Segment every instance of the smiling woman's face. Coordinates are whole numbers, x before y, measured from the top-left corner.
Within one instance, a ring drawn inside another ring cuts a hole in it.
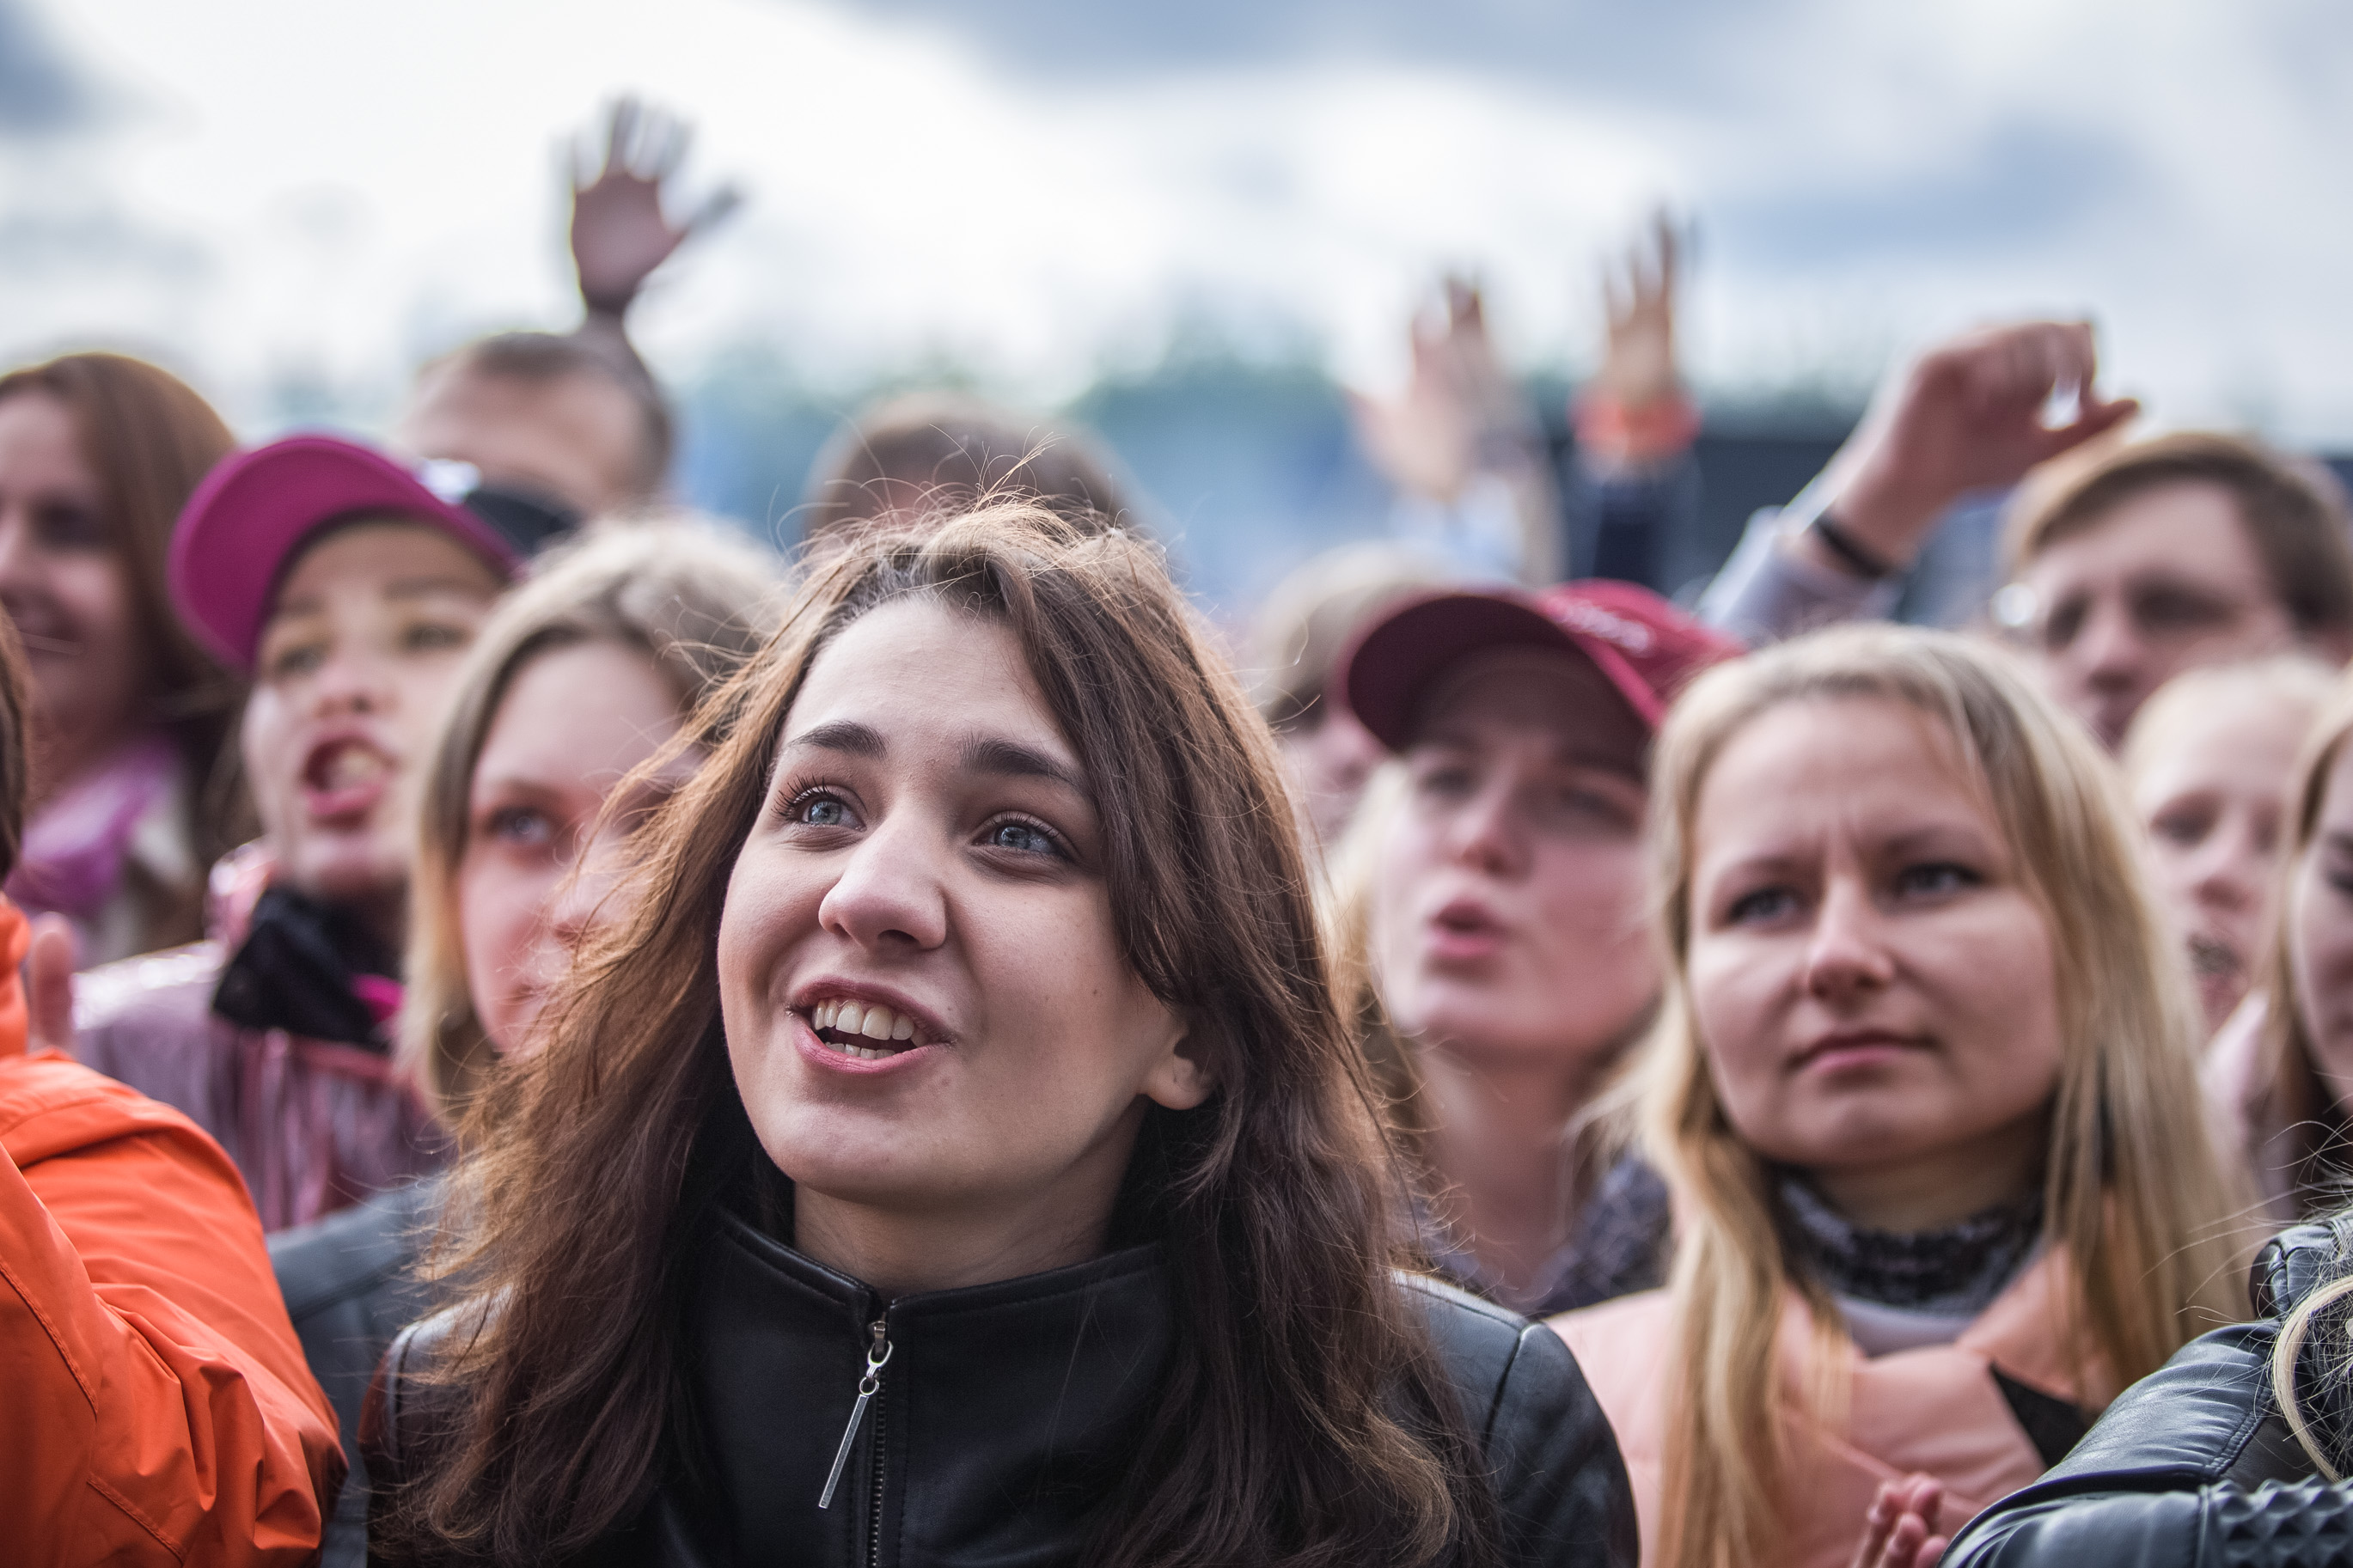
[[[1962,1215],[2008,1196],[2040,1160],[2042,1110],[2054,1091],[2061,1058],[2059,1005],[2049,925],[1988,802],[1961,770],[1951,738],[1918,710],[1882,699],[1790,702],[1757,717],[1725,744],[1704,782],[1693,828],[1688,982],[1694,1017],[1726,1116],[1743,1140],[1767,1158],[1811,1171],[1836,1202],[1843,1179],[1866,1184],[1905,1170],[1968,1172],[1950,1190]]]
[[[1022,1233],[998,1275],[1071,1261],[1100,1244],[1148,1100],[1184,1110],[1205,1099],[1208,1084],[1183,1048],[1184,1026],[1126,964],[1114,929],[1096,808],[1074,752],[1050,713],[1012,634],[997,624],[912,599],[869,613],[842,631],[815,660],[785,722],[767,799],[734,864],[718,934],[717,960],[723,1022],[737,1085],[762,1147],[796,1185],[797,1242],[812,1253],[811,1228],[974,1218]]]

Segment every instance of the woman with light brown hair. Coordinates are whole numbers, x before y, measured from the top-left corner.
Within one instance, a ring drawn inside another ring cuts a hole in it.
[[[8,894],[29,913],[58,912],[73,921],[84,966],[187,942],[201,934],[206,873],[242,823],[246,809],[223,771],[241,683],[194,641],[174,613],[164,581],[173,525],[197,482],[235,444],[229,430],[198,395],[161,368],[120,354],[72,353],[0,376],[0,602],[26,644],[34,701],[31,795],[24,855],[8,879]]]
[[[462,1300],[396,1340],[375,1384],[366,1425],[379,1562],[421,1563],[575,1557],[1066,1563],[1617,1563],[1632,1558],[1631,1513],[1609,1431],[1559,1342],[1513,1316],[1391,1271],[1398,1207],[1379,1123],[1327,978],[1272,741],[1148,543],[1011,504],[855,543],[818,563],[776,637],[675,743],[712,753],[634,840],[635,910],[589,945],[533,1056],[500,1076],[501,1129],[456,1175]]]
[[[1662,1015],[1639,1065],[1639,1144],[1672,1192],[1678,1241],[1667,1289],[1553,1320],[1589,1372],[1623,1447],[1643,1515],[1646,1562],[1683,1568],[1848,1563],[1882,1485],[1926,1477],[1903,1492],[1915,1546],[2035,1477],[2067,1451],[2094,1413],[2199,1330],[2243,1310],[2222,1227],[2233,1206],[2208,1144],[2193,1076],[2200,1022],[2179,954],[2155,914],[2115,781],[2090,740],[2000,653],[1947,634],[1856,626],[1784,645],[1702,676],[1670,715],[1655,752],[1652,865],[1668,973]]]
[[[410,901],[410,941],[396,1054],[431,1100],[439,1121],[467,1139],[494,1136],[485,1119],[470,1115],[496,1058],[532,1049],[538,1007],[584,938],[627,912],[629,889],[613,881],[620,842],[701,763],[700,752],[672,750],[657,767],[643,768],[688,722],[698,705],[766,639],[780,609],[774,557],[698,527],[649,526],[600,532],[548,556],[484,626],[456,677],[452,698],[426,756]],[[443,1188],[438,1178],[403,1186],[272,1239],[272,1259],[311,1367],[335,1404],[347,1452],[354,1454],[360,1401],[385,1346],[428,1300],[411,1269]],[[358,1466],[325,1541],[326,1568],[359,1563],[364,1552],[365,1474]]]

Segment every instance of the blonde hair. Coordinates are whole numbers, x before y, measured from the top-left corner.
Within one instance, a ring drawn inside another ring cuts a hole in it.
[[[493,1053],[473,1003],[457,905],[458,869],[467,851],[473,772],[507,689],[531,659],[558,648],[590,642],[612,642],[641,653],[673,689],[682,712],[690,711],[764,643],[781,617],[778,563],[765,552],[702,526],[647,524],[600,530],[540,559],[533,575],[499,607],[469,650],[429,751],[416,834],[405,994],[396,1027],[396,1054],[445,1121],[457,1121]]]
[[[2079,724],[2060,711],[1999,651],[1950,634],[1878,626],[1840,628],[1783,644],[1701,676],[1671,713],[1654,752],[1651,842],[1668,981],[1661,1016],[1638,1065],[1637,1119],[1644,1150],[1673,1191],[1679,1237],[1671,1279],[1683,1373],[1671,1393],[1662,1561],[1677,1568],[1715,1568],[1772,1558],[1785,1509],[1777,1339],[1786,1289],[1795,1287],[1824,1341],[1841,1338],[1840,1317],[1822,1288],[1791,1267],[1778,1238],[1765,1163],[1731,1128],[1695,1026],[1688,975],[1696,809],[1709,771],[1733,737],[1776,709],[1798,702],[1867,699],[1899,703],[1940,722],[1989,804],[2051,927],[2064,1049],[2052,1110],[2045,1180],[2044,1240],[2077,1265],[2073,1302],[2063,1325],[2078,1358],[2126,1381],[2149,1373],[2196,1331],[2201,1313],[2227,1322],[2243,1308],[2223,1229],[2231,1209],[2200,1111],[2194,1067],[2200,1024],[2185,970],[2156,918],[2111,768]],[[1831,1398],[1829,1358],[1817,1356],[1817,1401]]]
[[[2325,1157],[2344,1134],[2344,1115],[2331,1104],[2316,1071],[2313,1041],[2294,985],[2291,947],[2293,912],[2290,885],[2317,834],[2329,776],[2353,729],[2353,679],[2340,679],[2306,732],[2287,800],[2286,837],[2282,847],[2271,936],[2261,963],[2261,988],[2268,998],[2258,1057],[2257,1082],[2248,1103],[2236,1109],[2247,1119],[2249,1152],[2260,1150],[2278,1133],[2293,1133],[2298,1145],[2289,1192],[2298,1212],[2309,1210],[2327,1184]]]
[[[2145,773],[2177,744],[2181,730],[2211,711],[2255,699],[2268,699],[2297,708],[2306,728],[2337,689],[2338,672],[2310,654],[2290,653],[2241,662],[2194,668],[2169,679],[2147,700],[2135,715],[2117,756],[2126,780],[2137,789]]]

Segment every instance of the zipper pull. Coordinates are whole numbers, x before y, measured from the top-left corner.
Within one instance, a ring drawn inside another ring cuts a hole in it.
[[[891,1358],[893,1348],[886,1337],[886,1321],[878,1319],[871,1326],[873,1343],[868,1350],[864,1373],[858,1386],[857,1398],[818,1505],[820,1510],[828,1510],[869,1404],[879,1391],[881,1370]]]

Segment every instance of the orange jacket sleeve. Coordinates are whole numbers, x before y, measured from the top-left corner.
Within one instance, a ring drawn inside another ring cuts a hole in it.
[[[183,1116],[51,1051],[30,1057],[0,1055],[0,1497],[5,1497],[7,1561],[24,1565],[147,1564],[192,1567],[311,1562],[344,1468],[331,1406],[310,1373],[275,1284],[259,1225],[238,1175],[219,1147]]]

